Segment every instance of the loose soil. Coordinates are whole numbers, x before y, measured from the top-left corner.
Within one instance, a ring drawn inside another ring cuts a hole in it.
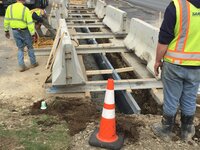
[[[96,104],[89,101],[85,103],[85,99],[71,98],[67,99],[60,97],[55,97],[53,101],[48,104],[48,109],[44,110],[40,110],[41,103],[42,101],[35,102],[31,108],[30,107],[30,112],[25,115],[38,115],[45,114],[59,117],[60,120],[62,120],[66,121],[70,130],[69,131],[70,135],[73,136],[86,128],[88,123],[95,122],[95,124],[98,124],[100,119],[101,119],[101,112]],[[127,116],[123,114],[117,113],[116,121],[118,122],[117,126],[117,130],[122,134],[123,134],[132,139],[134,139],[134,141],[138,141],[139,134],[137,130],[134,130],[138,127],[142,126],[144,127],[145,125],[143,121],[138,121],[134,118]],[[37,124],[41,124],[45,126],[50,127],[54,124],[56,124],[56,122],[55,122],[38,121]]]
[[[70,130],[69,131],[70,135],[72,136],[78,133],[86,128],[87,124],[87,123],[92,122],[99,120],[100,116],[100,112],[98,111],[97,111],[95,103],[93,103],[89,101],[85,101],[85,99],[73,98],[66,99],[58,97],[55,97],[55,100],[47,105],[48,109],[44,110],[42,110],[40,109],[41,103],[41,101],[35,102],[32,107],[30,113],[31,115],[35,115],[46,114],[56,116],[60,118],[62,120],[66,121]],[[45,126],[46,122],[41,122],[40,122],[41,124],[43,123]]]

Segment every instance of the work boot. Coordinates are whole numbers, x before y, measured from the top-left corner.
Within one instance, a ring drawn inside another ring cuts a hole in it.
[[[29,68],[24,65],[23,66],[19,66],[19,72],[23,72],[29,69]]]
[[[176,117],[172,116],[163,115],[162,121],[158,123],[153,124],[152,129],[155,135],[156,135],[162,139],[163,140],[167,142],[169,142],[171,140],[173,133],[172,135],[172,130],[175,122],[175,118]]]
[[[36,62],[35,64],[31,64],[30,68],[34,68],[38,66],[39,64]]]
[[[189,141],[191,141],[193,136],[195,135],[195,128],[193,123],[194,117],[194,115],[190,116],[187,116],[183,114],[181,114],[181,139],[186,142]]]

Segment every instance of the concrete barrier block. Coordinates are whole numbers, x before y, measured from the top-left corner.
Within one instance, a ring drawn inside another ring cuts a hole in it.
[[[130,30],[127,36],[124,41],[125,46],[130,50],[133,50],[138,57],[139,57],[147,62],[147,68],[153,75],[154,73],[154,65],[156,54],[156,50],[158,39],[159,29],[141,20],[136,18],[132,18],[131,21],[130,26]]]
[[[64,1],[66,0],[61,0],[59,6],[60,15],[62,19],[64,19],[68,18],[68,12],[67,8],[68,2]],[[66,3],[67,3],[67,4],[66,5]]]
[[[60,42],[59,46],[57,50],[54,64],[52,70],[52,85],[56,86],[74,84],[81,84],[85,83],[85,81],[82,70],[81,69],[77,54],[73,45],[71,41],[71,38],[69,33],[67,27],[66,23],[64,19],[60,19],[59,23],[61,28],[61,34],[60,36],[64,35]]]
[[[95,8],[96,2],[96,0],[88,0],[87,3],[87,7],[90,8]]]
[[[61,31],[59,36],[61,37],[63,33],[64,34],[65,34],[63,38],[60,41],[60,43],[57,48],[55,59],[52,70],[52,85],[56,86],[57,85],[65,85],[67,84],[66,79],[66,72],[65,55],[65,44],[69,42],[69,38],[68,37],[69,35],[66,27],[65,22],[60,21],[59,23],[61,28]]]
[[[54,8],[52,8],[50,13],[49,18],[48,20],[50,25],[51,25],[53,29],[57,29],[58,27],[58,15],[57,17],[58,13],[58,9]]]
[[[67,9],[68,8],[69,0],[63,0],[64,5]]]
[[[106,3],[105,2],[101,0],[97,0],[97,3],[95,9],[95,13],[98,17],[99,18],[101,19],[104,18],[106,10]]]
[[[106,8],[106,15],[103,20],[103,23],[109,27],[113,33],[118,34],[122,34],[126,32],[126,26],[127,14],[126,12],[114,7],[110,5],[109,4]]]

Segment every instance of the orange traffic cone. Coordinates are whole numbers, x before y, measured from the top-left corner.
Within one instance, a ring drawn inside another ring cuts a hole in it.
[[[104,148],[112,149],[116,150],[121,148],[123,145],[124,140],[122,136],[118,136],[116,133],[116,126],[115,113],[115,109],[114,90],[114,83],[113,79],[108,79],[106,92],[105,96],[103,109],[102,113],[102,117],[100,123],[100,128],[95,130],[92,134],[89,140],[89,143],[90,145]]]

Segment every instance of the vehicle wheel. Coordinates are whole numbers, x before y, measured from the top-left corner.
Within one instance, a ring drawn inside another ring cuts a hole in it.
[[[41,8],[46,8],[47,5],[47,1],[45,0],[41,0]]]
[[[4,9],[3,5],[0,5],[0,15],[5,15],[5,7]]]
[[[33,7],[38,8],[42,7],[41,6],[40,1],[42,0],[35,0],[35,6]]]

